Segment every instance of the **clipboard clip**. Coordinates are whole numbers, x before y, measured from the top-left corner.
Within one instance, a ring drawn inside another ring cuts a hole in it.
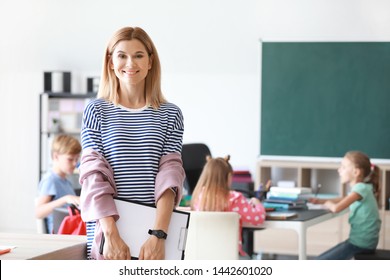
[[[182,227],[180,230],[180,234],[178,244],[178,250],[183,251],[185,250],[187,238],[188,229]]]

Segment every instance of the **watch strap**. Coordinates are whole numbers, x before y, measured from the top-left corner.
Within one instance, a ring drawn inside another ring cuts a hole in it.
[[[149,229],[148,232],[148,234],[156,236],[159,239],[166,239],[167,237],[167,233],[166,233],[162,230],[153,230]]]

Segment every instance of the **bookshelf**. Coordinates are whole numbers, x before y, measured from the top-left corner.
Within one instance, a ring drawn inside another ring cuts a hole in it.
[[[96,93],[92,93],[78,94],[66,92],[62,93],[44,92],[39,95],[39,110],[40,114],[39,125],[39,181],[51,166],[51,157],[50,152],[51,146],[51,142],[54,136],[60,133],[66,133],[80,139],[82,115],[86,104],[92,99],[96,97]],[[78,174],[74,174],[73,178],[70,178],[75,186],[79,186],[78,179],[77,180]]]
[[[256,189],[270,179],[275,186],[278,181],[283,180],[293,181],[296,187],[311,187],[314,193],[320,184],[319,196],[345,196],[348,192],[348,187],[340,183],[337,171],[340,165],[341,159],[326,162],[316,161],[269,160],[261,159],[256,164],[255,185]],[[317,255],[329,248],[346,239],[349,233],[348,214],[344,215],[321,224],[309,228],[307,236],[307,249],[309,255]],[[296,254],[297,245],[293,241],[297,239],[293,232],[282,230],[273,230],[269,230],[259,231],[255,233],[254,250],[263,252],[281,254]],[[390,249],[390,211],[389,207],[390,191],[390,164],[372,161],[380,168],[380,185],[379,210],[382,221],[379,244],[378,249]]]

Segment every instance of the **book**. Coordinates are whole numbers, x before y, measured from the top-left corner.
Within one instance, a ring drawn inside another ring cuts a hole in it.
[[[272,197],[276,198],[277,197],[289,199],[298,199],[300,196],[300,194],[294,193],[285,193],[281,192],[269,191],[267,194],[267,198],[271,198]]]
[[[295,182],[293,181],[278,181],[277,184],[278,188],[279,187],[294,188],[295,186]]]
[[[300,210],[298,209],[304,210],[302,209],[307,209],[307,205],[306,203],[302,204],[298,204],[294,205],[295,204],[282,203],[278,203],[268,202],[264,201],[263,204],[264,208],[273,208],[276,210]]]
[[[266,199],[265,198],[264,202],[275,203],[279,203],[293,205],[305,204],[306,202],[306,200],[300,199],[292,199],[278,198],[271,197]]]
[[[267,212],[266,215],[266,219],[269,220],[285,220],[294,218],[298,217],[298,214],[295,212]]]
[[[274,208],[276,210],[281,209],[288,210],[289,206],[289,204],[285,203],[273,203],[264,201],[262,204],[263,204],[264,208]]]
[[[237,170],[233,171],[232,181],[235,182],[241,182],[248,183],[253,182],[252,177],[250,172],[246,170]]]

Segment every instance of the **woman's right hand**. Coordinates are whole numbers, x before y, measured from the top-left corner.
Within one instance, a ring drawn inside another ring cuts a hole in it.
[[[113,217],[109,216],[100,219],[99,221],[105,238],[103,249],[103,255],[104,259],[113,260],[127,260],[131,259],[130,249],[120,236],[119,232],[117,228],[116,223]]]
[[[103,253],[104,259],[111,260],[127,260],[131,259],[130,250],[130,249],[127,245],[118,234],[111,234],[111,236],[107,236],[106,235],[103,249]]]

